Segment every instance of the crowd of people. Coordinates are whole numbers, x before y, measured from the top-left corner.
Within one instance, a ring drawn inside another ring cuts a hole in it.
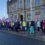
[[[39,31],[37,32],[43,31],[41,32],[45,34],[45,20],[40,21],[38,20],[36,21],[32,21],[28,22],[24,21],[18,21],[12,22],[14,21],[10,22],[4,21],[0,22],[0,30],[10,30],[19,32],[20,31],[29,31],[31,33],[35,33],[35,31]]]

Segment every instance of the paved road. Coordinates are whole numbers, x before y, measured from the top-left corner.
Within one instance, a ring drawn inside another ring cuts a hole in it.
[[[0,32],[0,45],[45,45],[45,42],[44,41],[40,41],[35,39],[22,37],[21,36],[17,36],[13,34],[6,33],[2,32]]]

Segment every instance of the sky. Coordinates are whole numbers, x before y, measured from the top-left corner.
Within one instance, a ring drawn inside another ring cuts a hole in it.
[[[7,0],[0,0],[0,19],[5,18],[3,17],[8,18],[7,9]]]
[[[7,18],[8,17],[7,10],[7,0],[0,0],[0,19],[5,18],[3,17]],[[36,0],[36,3],[39,3],[39,0]]]

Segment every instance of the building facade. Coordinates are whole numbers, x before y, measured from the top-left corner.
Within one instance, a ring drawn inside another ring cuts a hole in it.
[[[36,20],[40,20],[45,19],[45,14],[44,16],[45,12],[45,0],[8,0],[7,3],[7,10],[9,17],[10,18],[14,21],[18,19],[19,19],[20,21],[23,16],[23,20],[27,21],[31,21],[31,20],[35,21]]]

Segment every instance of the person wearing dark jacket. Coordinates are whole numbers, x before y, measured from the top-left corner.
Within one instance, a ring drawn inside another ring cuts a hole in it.
[[[34,35],[34,23],[35,22],[31,21],[31,25],[29,29],[30,30],[30,34],[33,33]]]
[[[43,33],[43,19],[41,22],[41,29]]]
[[[43,25],[42,23],[43,27],[43,31],[45,35],[45,20],[43,20]]]

